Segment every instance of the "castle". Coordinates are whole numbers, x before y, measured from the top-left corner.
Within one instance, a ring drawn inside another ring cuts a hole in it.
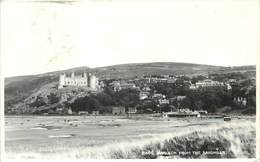
[[[75,74],[76,73],[72,72],[70,77],[65,75],[65,73],[60,75],[59,80],[58,90],[64,87],[71,86],[75,86],[88,88],[92,90],[97,90],[99,86],[98,85],[98,78],[95,76],[89,73],[84,72],[83,75],[75,76]]]

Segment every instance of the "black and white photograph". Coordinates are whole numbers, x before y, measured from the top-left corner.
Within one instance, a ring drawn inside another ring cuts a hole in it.
[[[230,159],[259,160],[259,112],[257,108],[259,96],[258,80],[260,41],[260,1],[256,0],[144,0],[137,1],[122,0],[1,0],[1,138],[1,160],[62,160],[113,159],[171,159],[176,160],[197,159]]]

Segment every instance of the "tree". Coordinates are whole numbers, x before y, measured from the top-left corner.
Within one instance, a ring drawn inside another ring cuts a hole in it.
[[[32,107],[38,107],[46,105],[46,104],[43,97],[41,96],[37,96],[36,100],[32,103],[29,105]]]
[[[99,101],[100,105],[105,106],[110,106],[115,104],[114,97],[106,93],[100,92],[102,93],[97,94],[96,99]]]
[[[167,112],[171,111],[171,106],[170,108],[169,104],[162,104],[164,105],[160,105],[160,108],[161,112]]]
[[[139,91],[135,89],[124,89],[116,93],[117,104],[120,105],[127,107],[134,107],[139,104]]]
[[[50,93],[47,97],[50,104],[53,104],[59,102],[59,98],[56,94],[52,93]]]
[[[201,80],[205,80],[207,78],[205,76],[199,75],[197,76],[193,76],[191,79],[191,83],[194,84],[199,81]]]
[[[247,97],[247,106],[257,107],[256,106],[256,87],[255,86],[249,90]]]
[[[99,108],[99,104],[98,100],[94,99],[96,98],[92,96],[84,96],[86,97],[79,98],[75,100],[71,105],[70,103],[70,107],[73,109],[71,110],[76,112],[80,111],[86,111],[90,112],[98,109]]]
[[[186,106],[193,110],[202,110],[200,109],[206,110],[209,112],[214,112],[218,109],[216,108],[220,108],[224,106],[232,106],[233,102],[232,97],[230,92],[226,92],[224,89],[218,88],[211,88],[207,89],[203,89],[195,91],[190,91],[192,92],[188,93],[186,97],[181,104],[182,104],[181,107]]]

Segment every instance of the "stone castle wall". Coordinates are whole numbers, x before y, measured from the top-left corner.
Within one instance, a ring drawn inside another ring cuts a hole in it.
[[[73,74],[72,72],[71,76],[66,76],[66,74],[61,74],[59,80],[59,85],[58,87],[59,89],[64,87],[71,86],[77,86],[90,88],[94,90],[98,88],[98,78],[95,76],[90,74],[84,73],[82,74],[84,75],[75,76],[74,72]]]

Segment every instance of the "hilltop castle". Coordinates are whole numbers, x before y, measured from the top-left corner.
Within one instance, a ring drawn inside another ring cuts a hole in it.
[[[72,75],[67,77],[65,73],[60,75],[59,80],[58,90],[64,87],[71,86],[77,86],[84,87],[88,88],[92,90],[97,90],[99,86],[98,85],[98,78],[95,76],[89,73],[84,72],[83,75],[75,76],[74,72],[73,72],[70,74]]]

